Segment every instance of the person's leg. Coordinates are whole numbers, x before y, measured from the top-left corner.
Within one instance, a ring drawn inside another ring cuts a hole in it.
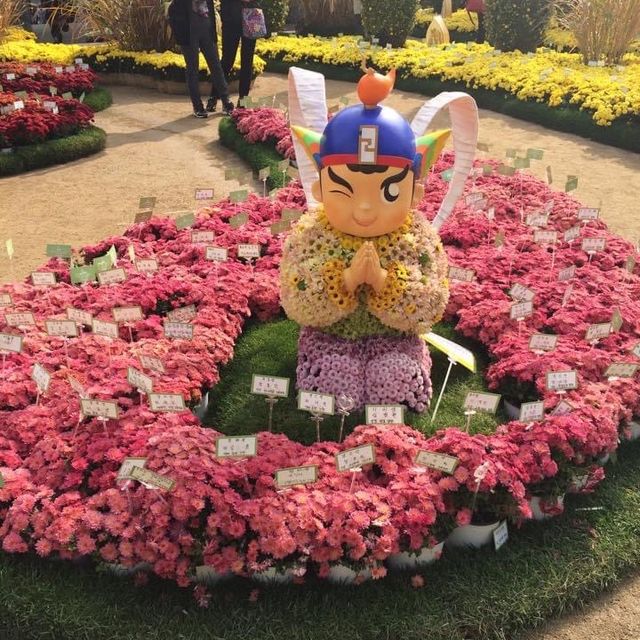
[[[239,97],[243,98],[249,95],[251,84],[253,69],[253,61],[256,45],[256,40],[242,37],[241,56],[241,61]]]
[[[483,13],[480,12],[477,14],[478,24],[477,36],[476,41],[479,43],[484,43],[486,39],[485,17]]]
[[[226,105],[229,101],[229,93],[227,84],[224,75],[216,44],[211,36],[206,36],[201,41],[201,47],[211,75],[212,89],[212,94],[220,97]]]
[[[222,68],[226,81],[228,82],[237,52],[240,41],[240,33],[227,22],[222,22]],[[211,96],[214,100],[220,97],[214,82],[212,84]]]
[[[194,112],[202,111],[203,107],[199,87],[199,47],[197,42],[181,46],[186,65],[186,71],[185,71],[187,86],[192,103]]]

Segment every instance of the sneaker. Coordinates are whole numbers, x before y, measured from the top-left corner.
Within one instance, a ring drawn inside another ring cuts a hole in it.
[[[222,110],[224,114],[228,116],[232,114],[235,108],[233,102],[227,99],[223,103],[223,108]]]
[[[207,102],[206,109],[207,112],[211,113],[215,113],[217,109],[217,107],[218,99],[214,97],[210,97]]]
[[[199,108],[194,110],[194,116],[197,118],[204,118],[204,119],[208,118],[208,114],[203,108]]]

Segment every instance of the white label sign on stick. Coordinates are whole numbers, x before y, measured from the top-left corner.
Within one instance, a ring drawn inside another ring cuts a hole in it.
[[[589,326],[586,332],[585,337],[586,342],[593,342],[607,337],[611,334],[613,329],[611,322],[607,323],[603,323],[593,324]]]
[[[32,272],[31,276],[32,284],[35,286],[54,286],[57,282],[55,273],[51,272]]]
[[[128,367],[127,374],[127,379],[129,383],[143,393],[148,395],[153,392],[153,380],[148,376],[147,376],[133,367]]]
[[[144,355],[140,355],[139,358],[140,363],[143,368],[158,372],[159,373],[165,373],[165,368],[163,362],[158,358],[151,356]]]
[[[118,268],[100,272],[97,275],[100,285],[107,285],[120,283],[126,281],[126,271],[122,268]]]
[[[180,412],[186,409],[186,406],[182,394],[172,394],[150,393],[149,396],[149,402],[151,411],[156,412]]]
[[[196,317],[197,313],[196,308],[194,304],[184,307],[178,308],[171,311],[167,313],[167,319],[172,322],[185,323],[189,323]]]
[[[284,398],[289,395],[289,391],[290,379],[285,377],[270,376],[254,374],[252,377],[251,393],[271,397],[279,397]]]
[[[574,278],[576,271],[576,265],[572,265],[559,271],[558,280],[560,282],[568,281]]]
[[[533,314],[533,301],[526,301],[513,304],[510,309],[510,315],[511,319],[517,320],[521,320]]]
[[[581,230],[580,226],[574,226],[567,230],[564,234],[564,242],[572,242],[579,238],[581,234]]]
[[[416,465],[437,470],[449,474],[453,474],[459,463],[459,458],[445,454],[444,454],[421,450],[418,453],[415,460]]]
[[[164,334],[166,338],[192,340],[194,336],[194,327],[192,324],[180,322],[164,321]]]
[[[29,312],[22,312],[20,313],[9,313],[5,314],[5,320],[8,325],[13,327],[28,326],[35,326],[35,319],[33,313]]]
[[[202,243],[206,243],[213,242],[215,238],[215,234],[214,231],[200,230],[193,230],[191,233],[191,242],[195,244]]]
[[[607,369],[605,373],[605,377],[610,378],[633,378],[640,367],[640,365],[632,363],[612,363]]]
[[[86,399],[88,396],[85,391],[81,383],[73,376],[68,374],[67,377],[69,383],[72,389],[82,398]]]
[[[78,324],[87,326],[91,326],[93,321],[93,317],[91,313],[79,309],[68,307],[66,310],[66,314],[68,319]]]
[[[143,467],[134,466],[131,470],[130,474],[130,478],[140,482],[146,486],[167,491],[171,491],[175,485],[175,481],[172,479],[152,471]]]
[[[131,473],[134,468],[144,468],[147,458],[137,457],[132,457],[128,458],[125,458],[118,472],[117,477],[118,481],[132,479]]]
[[[543,400],[534,402],[522,403],[520,410],[519,418],[520,422],[530,423],[542,420],[545,414],[544,404]]]
[[[581,245],[582,250],[588,253],[594,253],[602,251],[606,248],[606,238],[584,238]]]
[[[546,376],[546,388],[551,391],[560,391],[573,390],[578,388],[578,384],[577,371],[571,370],[572,371],[554,372],[548,372]]]
[[[258,244],[238,244],[238,257],[244,259],[257,259],[261,257],[261,246]]]
[[[228,260],[228,249],[220,247],[210,246],[206,248],[206,260],[211,261],[220,262],[224,262]]]
[[[49,336],[67,337],[77,337],[78,331],[75,321],[69,320],[46,320],[45,325],[46,331]]]
[[[465,282],[472,282],[476,276],[475,271],[468,269],[450,266],[449,269],[448,276],[450,280],[455,280]]]
[[[493,537],[495,550],[498,551],[508,540],[509,535],[508,530],[508,526],[507,521],[502,521],[500,525],[493,531]]]
[[[339,472],[345,472],[361,468],[362,466],[375,463],[375,449],[373,444],[368,444],[343,451],[335,455],[336,467]]]
[[[298,398],[298,409],[310,412],[314,414],[333,415],[335,411],[335,397],[332,395],[306,391],[300,391]]]
[[[51,373],[44,367],[40,364],[36,363],[33,368],[31,378],[35,383],[38,389],[39,393],[44,395],[47,391],[50,385],[51,379]]]
[[[137,259],[135,263],[136,269],[141,273],[153,273],[159,270],[158,263],[156,259],[152,259]]]
[[[399,424],[405,424],[404,413],[404,405],[365,405],[365,423],[372,425]]]
[[[599,219],[600,212],[601,211],[597,208],[583,207],[578,210],[578,214],[577,216],[580,221],[590,221]]]
[[[574,411],[574,407],[570,403],[565,400],[561,400],[556,406],[551,413],[552,416],[565,416],[569,414]]]
[[[256,457],[258,450],[258,440],[257,436],[234,436],[230,437],[221,437],[216,440],[216,457],[221,458],[241,458]]]
[[[9,306],[13,304],[13,301],[11,295],[6,293],[0,293],[0,307]]]
[[[523,301],[528,302],[533,300],[535,296],[535,292],[524,285],[519,283],[515,283],[510,290],[509,294],[514,300],[519,301]]]
[[[535,334],[531,336],[529,343],[529,349],[532,351],[554,351],[558,342],[558,336],[549,334]]]
[[[141,306],[131,306],[129,307],[116,307],[112,308],[112,313],[115,323],[131,323],[139,321],[143,319],[143,311]]]
[[[95,417],[105,419],[117,419],[119,415],[119,409],[117,401],[108,401],[92,399],[81,399],[81,412],[84,417]]]
[[[213,199],[215,192],[214,188],[202,188],[200,189],[196,189],[195,194],[195,201],[209,200]]]
[[[23,346],[23,337],[10,334],[0,333],[0,352],[21,353]]]
[[[534,232],[534,241],[539,244],[555,244],[557,241],[558,232],[550,230],[538,230]]]
[[[482,411],[494,414],[496,413],[501,397],[501,395],[497,394],[477,392],[469,392],[466,397],[464,403],[463,408],[468,411]]]
[[[541,214],[536,212],[535,214],[531,214],[527,216],[526,221],[527,226],[538,227],[545,227],[548,223],[548,215]]]
[[[94,334],[113,339],[117,339],[119,336],[119,328],[117,323],[110,322],[106,321],[102,321],[94,318],[92,324],[92,329]]]
[[[318,467],[314,465],[308,466],[286,468],[277,470],[275,474],[275,482],[278,488],[282,489],[294,486],[312,484],[318,481]]]
[[[640,358],[640,343],[638,343],[631,351],[636,357]]]

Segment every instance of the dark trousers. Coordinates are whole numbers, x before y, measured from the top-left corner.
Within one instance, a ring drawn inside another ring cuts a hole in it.
[[[192,24],[190,44],[181,47],[186,64],[186,81],[194,110],[198,110],[203,108],[199,84],[199,52],[202,51],[211,75],[212,86],[216,88],[217,94],[225,100],[228,96],[228,89],[218,52],[217,47],[212,34],[205,30],[196,28]]]
[[[248,96],[251,84],[253,69],[253,61],[256,45],[256,40],[247,38],[242,35],[242,26],[222,20],[222,47],[223,51],[222,62],[222,66],[227,82],[230,76],[239,45],[241,49],[241,66],[239,76],[239,95],[240,99]],[[211,95],[215,97],[219,95],[216,89],[216,84],[214,81]]]
[[[484,43],[486,39],[485,14],[481,12],[477,13],[478,21],[478,26],[476,38],[476,43]]]

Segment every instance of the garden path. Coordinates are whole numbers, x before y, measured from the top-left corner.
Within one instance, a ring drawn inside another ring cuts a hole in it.
[[[106,151],[90,158],[0,181],[0,240],[14,239],[15,257],[12,270],[3,251],[0,255],[0,282],[26,275],[43,262],[46,243],[68,243],[78,247],[121,232],[134,218],[140,196],[158,196],[157,212],[178,212],[193,207],[195,188],[215,187],[217,200],[241,186],[237,181],[224,182],[225,168],[246,169],[242,162],[218,143],[217,117],[202,121],[191,117],[187,99],[132,87],[113,87],[114,106],[96,116],[96,123],[109,133]],[[602,201],[602,215],[613,230],[634,241],[640,239],[640,217],[637,212],[637,187],[640,174],[640,156],[483,110],[481,114],[481,140],[492,145],[488,156],[503,158],[507,149],[544,148],[545,160],[533,163],[532,172],[544,179],[547,165],[551,165],[556,188],[562,188],[568,174],[579,175],[580,181],[576,196],[587,205],[596,206]],[[567,616],[527,636],[527,640],[635,640],[640,639],[640,576],[635,576],[582,612]],[[286,97],[286,78],[268,73],[258,80],[253,95]],[[413,114],[425,100],[417,95],[399,91],[387,102],[408,116]],[[326,89],[331,105],[342,95],[355,99],[354,85],[330,80]],[[262,185],[247,177],[250,187],[260,189]]]

